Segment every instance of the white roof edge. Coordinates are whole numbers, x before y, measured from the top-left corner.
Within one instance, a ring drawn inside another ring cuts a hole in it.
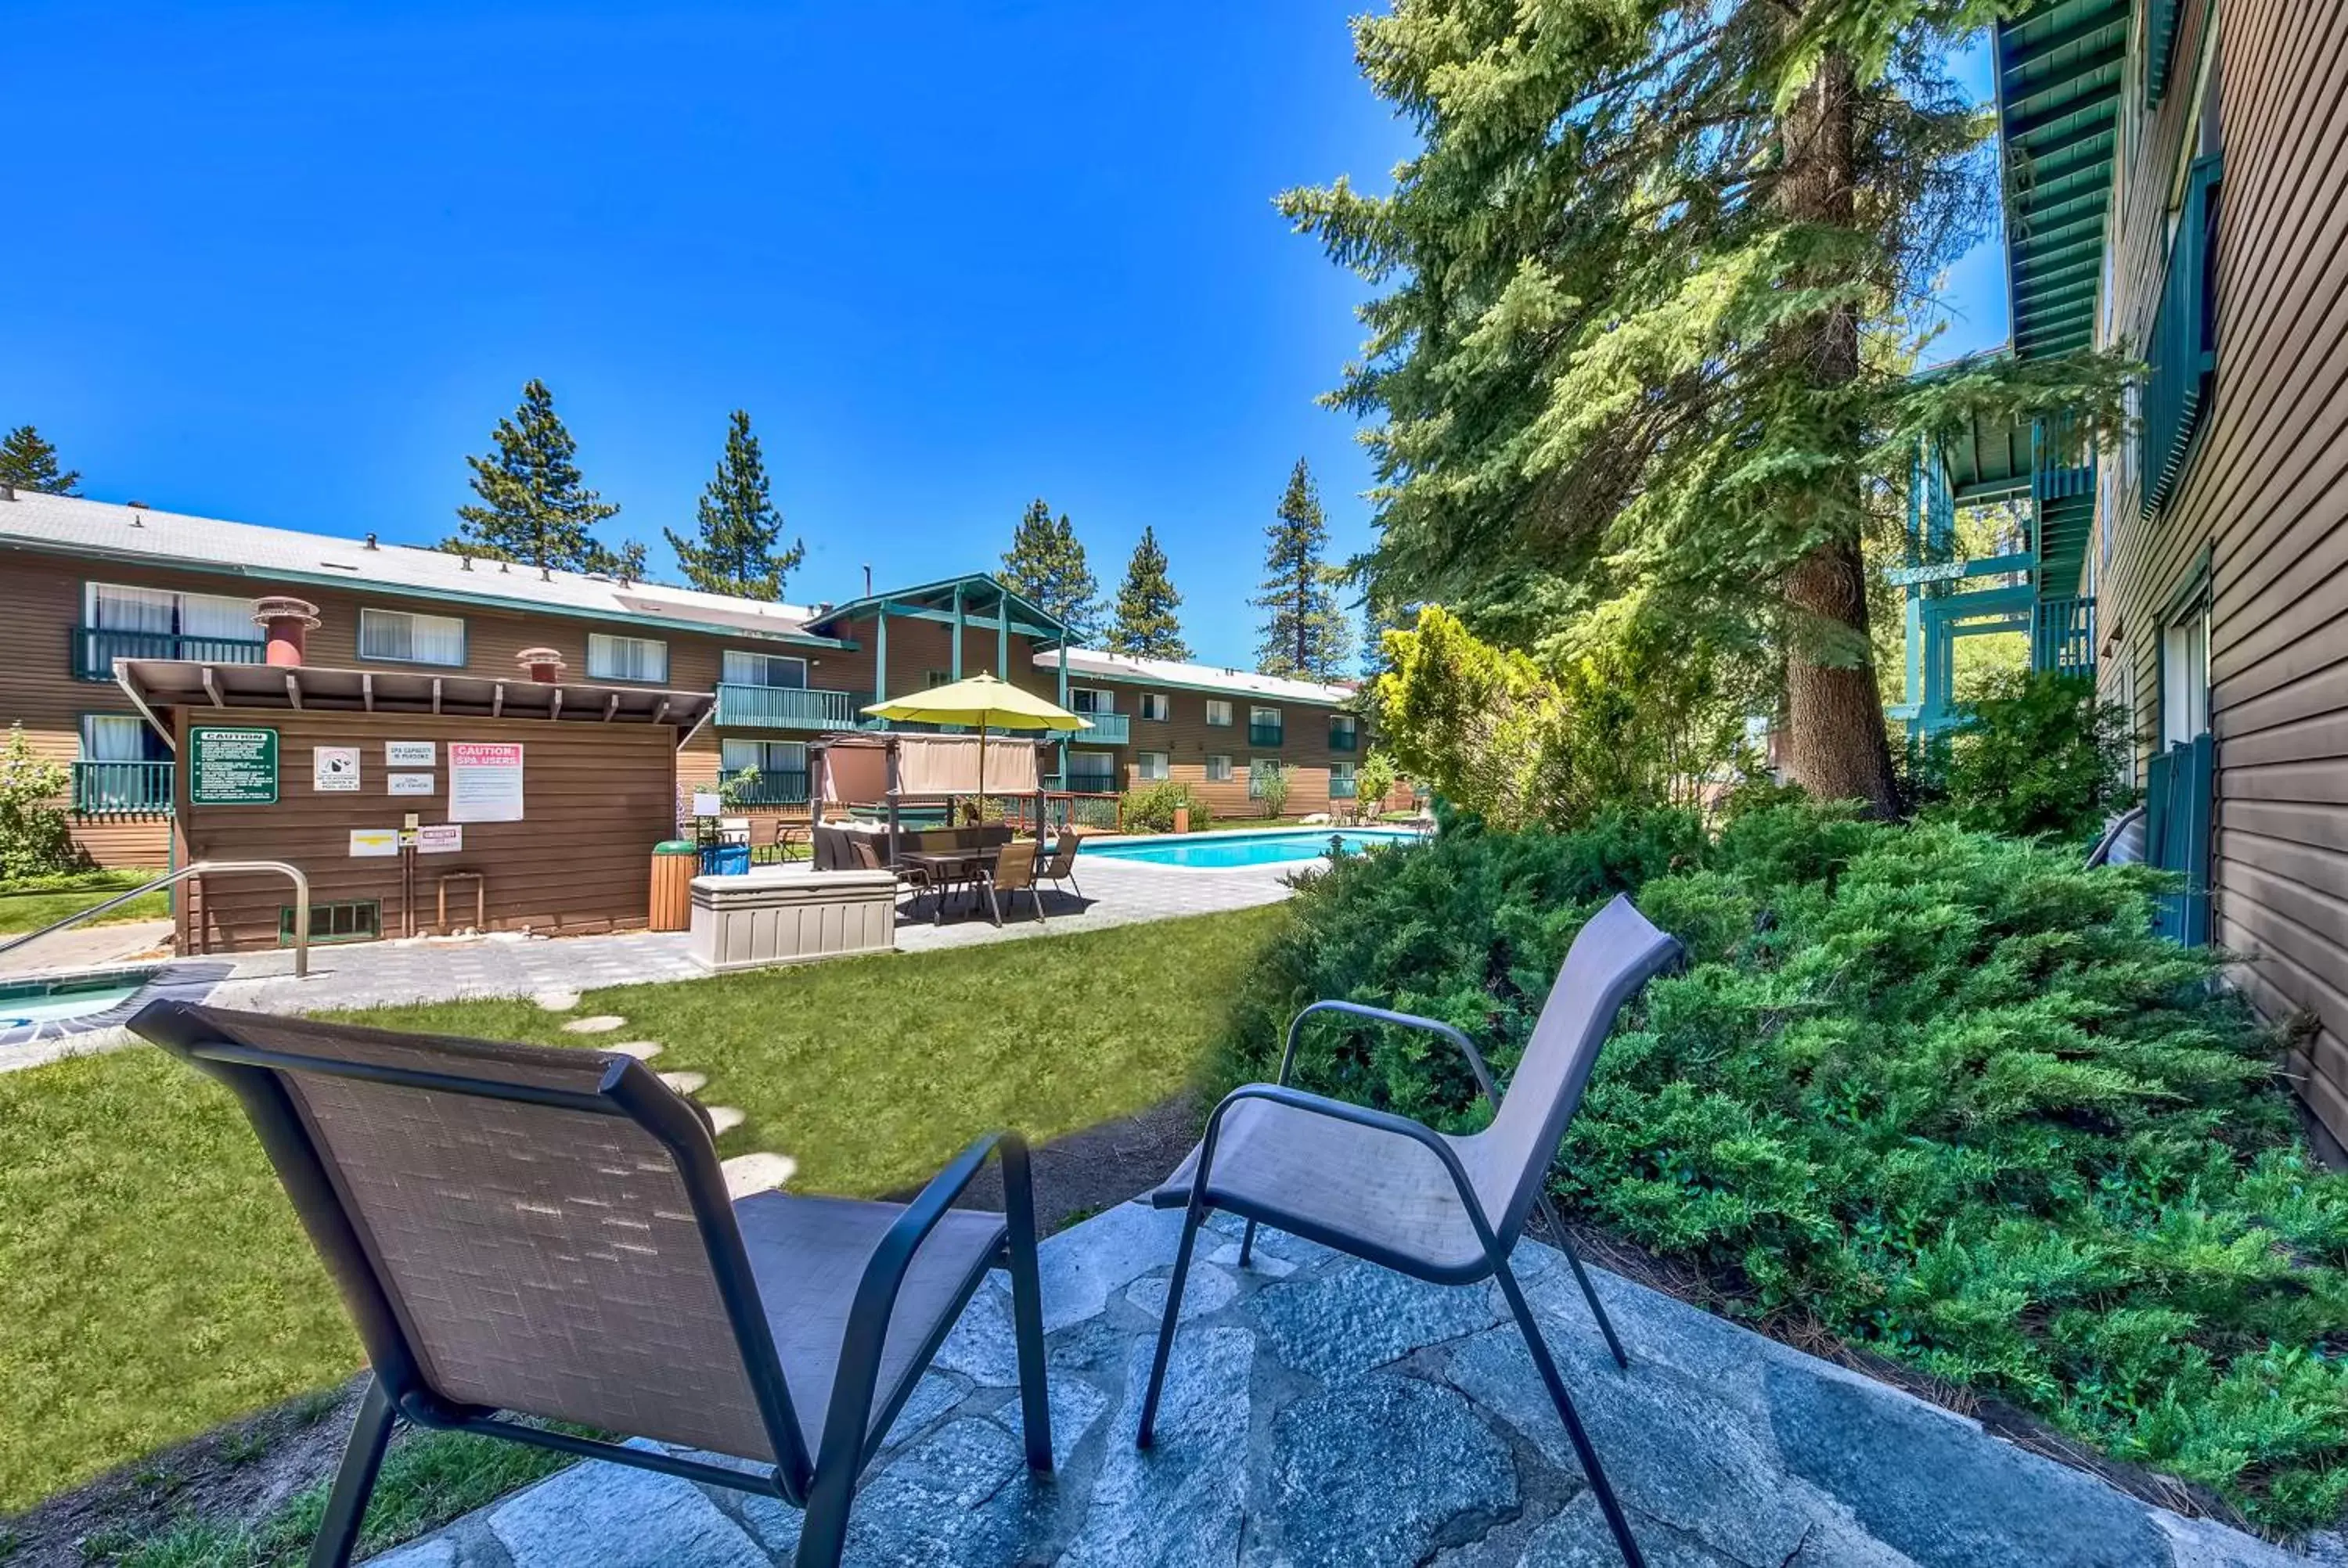
[[[1231,692],[1234,694],[1331,705],[1344,704],[1356,698],[1358,689],[1349,685],[1313,682],[1194,662],[1139,658],[1088,649],[1067,650],[1069,672],[1143,684],[1159,683]],[[1033,661],[1039,667],[1057,669],[1060,659],[1059,650],[1036,651]]]

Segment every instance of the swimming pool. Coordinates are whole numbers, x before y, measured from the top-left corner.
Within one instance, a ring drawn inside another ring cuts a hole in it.
[[[120,1008],[136,995],[159,970],[148,968],[47,979],[0,983],[0,1033],[54,1025]]]
[[[1408,842],[1421,836],[1412,830],[1375,829],[1292,828],[1250,833],[1231,832],[1188,835],[1177,838],[1086,845],[1082,856],[1195,868],[1226,868],[1310,861],[1327,856],[1333,836],[1340,840],[1344,850],[1353,853],[1372,845]]]

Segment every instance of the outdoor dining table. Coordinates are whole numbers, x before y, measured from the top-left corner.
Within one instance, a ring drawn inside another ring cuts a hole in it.
[[[980,876],[990,872],[1002,846],[997,845],[948,850],[900,852],[900,860],[922,869],[930,878],[932,893],[932,926],[942,925],[946,889],[955,882],[969,885],[973,890]]]

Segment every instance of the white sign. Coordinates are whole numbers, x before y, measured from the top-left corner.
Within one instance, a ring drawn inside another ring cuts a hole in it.
[[[360,787],[360,748],[354,746],[318,746],[314,749],[314,790],[320,792],[356,792]]]
[[[435,793],[435,775],[429,773],[394,772],[387,774],[388,793],[393,795],[429,795]]]
[[[695,790],[692,796],[692,814],[695,816],[714,816],[719,815],[722,809],[722,795],[717,792]]]
[[[375,829],[352,829],[349,834],[349,855],[354,857],[396,856],[399,847],[399,830],[389,828]]]
[[[426,825],[416,830],[414,842],[419,854],[456,853],[463,849],[463,827],[457,824]]]
[[[385,764],[390,768],[432,767],[436,765],[436,743],[429,741],[389,741],[385,743]]]
[[[501,822],[523,820],[523,746],[518,743],[451,742],[448,747],[448,818],[453,822]]]

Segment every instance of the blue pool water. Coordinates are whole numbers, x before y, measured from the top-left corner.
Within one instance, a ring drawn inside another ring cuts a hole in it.
[[[156,970],[144,969],[53,979],[0,983],[0,1032],[50,1025],[90,1014],[107,1011],[131,999]]]
[[[1221,868],[1311,861],[1327,856],[1333,835],[1339,839],[1346,851],[1353,852],[1373,845],[1411,841],[1420,835],[1409,830],[1297,828],[1255,833],[1217,833],[1167,840],[1086,845],[1082,853],[1086,858],[1103,857],[1191,867]]]

